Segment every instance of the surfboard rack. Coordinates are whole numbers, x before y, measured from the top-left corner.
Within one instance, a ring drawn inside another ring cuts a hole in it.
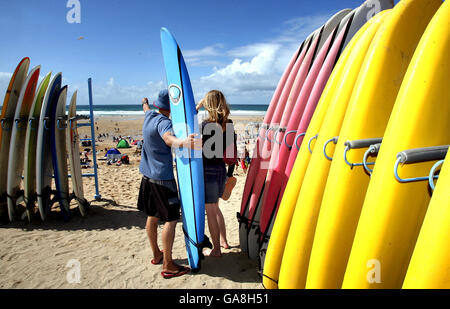
[[[89,105],[89,109],[90,113],[89,116],[82,115],[78,115],[73,119],[67,119],[70,123],[69,125],[71,128],[71,122],[75,120],[89,120],[89,122],[77,123],[77,127],[91,127],[91,137],[83,140],[90,140],[91,142],[93,154],[93,163],[94,173],[82,174],[82,177],[94,177],[95,181],[95,191],[94,200],[101,200],[101,196],[99,192],[98,172],[97,163],[97,156],[95,138],[95,130],[93,106],[92,85],[92,78],[89,78],[88,81]]]
[[[366,170],[371,174],[372,170],[368,168],[368,165],[373,165],[376,163],[374,162],[367,162],[368,155],[372,153],[377,153],[378,151],[374,152],[376,149],[370,147],[376,144],[381,144],[382,140],[382,138],[373,138],[371,139],[363,139],[345,142],[344,159],[345,163],[350,166],[351,169],[356,166],[364,166]],[[357,149],[368,148],[369,146],[369,151],[366,152],[362,163],[352,163],[348,161],[347,156],[348,151],[352,149]]]
[[[298,145],[298,141],[300,137],[304,137],[306,134],[306,132],[302,133],[300,133],[295,139],[294,144],[299,152],[300,149],[300,146]]]
[[[288,135],[297,133],[297,130],[290,130],[292,131],[287,131],[284,136],[283,140],[285,145],[289,150],[292,149],[292,145],[288,145],[287,142],[287,140],[286,140],[288,136]]]
[[[7,131],[11,131],[12,129],[12,123],[13,119],[11,118],[2,118],[1,121],[1,126],[3,130]],[[7,124],[10,124],[8,127]]]
[[[441,160],[434,164],[435,165],[431,168],[429,176],[429,184],[433,192],[435,189],[435,185],[434,183],[435,175],[437,168],[443,164],[445,160]]]
[[[402,183],[406,183],[420,181],[427,181],[431,184],[433,180],[438,178],[438,175],[434,175],[435,171],[440,164],[435,164],[432,169],[429,176],[408,178],[401,178],[398,173],[398,169],[400,164],[409,164],[423,162],[427,161],[442,160],[444,159],[448,151],[449,147],[448,145],[443,145],[445,146],[428,147],[405,150],[397,154],[397,159],[394,166],[394,175],[397,180]],[[430,186],[433,188],[434,184]]]
[[[334,137],[326,141],[323,147],[323,153],[326,159],[327,159],[332,162],[333,158],[328,156],[326,152],[326,148],[329,143],[332,142],[336,145],[338,141],[338,137]]]
[[[369,168],[369,165],[373,165],[376,163],[374,162],[368,162],[368,159],[369,155],[375,156],[378,155],[381,145],[381,143],[376,143],[378,144],[371,145],[367,151],[365,153],[363,159],[363,165],[365,169],[371,177],[371,175],[373,171],[373,169]]]
[[[314,135],[313,138],[312,136],[308,142],[308,149],[311,154],[313,153],[313,151],[311,147],[311,145],[312,141],[317,139],[318,138],[318,134]]]

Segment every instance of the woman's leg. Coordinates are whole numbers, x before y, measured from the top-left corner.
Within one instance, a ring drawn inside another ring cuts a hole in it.
[[[208,225],[213,245],[213,249],[208,252],[204,253],[208,256],[214,256],[218,257],[221,256],[220,241],[220,230],[218,220],[218,203],[214,203],[208,204],[209,203],[205,204],[206,214],[207,212]]]
[[[219,207],[217,209],[217,218],[220,234],[220,246],[226,249],[228,249],[230,248],[228,242],[227,243],[226,231],[226,227],[224,217]]]

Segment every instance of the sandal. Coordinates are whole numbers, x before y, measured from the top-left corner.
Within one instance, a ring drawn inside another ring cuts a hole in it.
[[[177,272],[163,271],[162,270],[161,274],[164,279],[168,279],[178,277],[187,274],[190,270],[190,268],[182,266],[181,265],[179,269]]]

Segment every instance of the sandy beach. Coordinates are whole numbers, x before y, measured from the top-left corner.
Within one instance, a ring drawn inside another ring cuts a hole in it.
[[[130,165],[107,165],[105,161],[98,161],[99,181],[101,200],[94,200],[95,190],[93,178],[84,178],[85,197],[91,202],[91,211],[87,217],[74,216],[68,223],[64,223],[57,213],[51,216],[48,222],[43,223],[35,222],[29,224],[22,222],[0,225],[0,288],[141,288],[164,289],[252,289],[262,288],[261,280],[257,272],[257,261],[249,260],[239,247],[238,225],[236,215],[240,208],[240,201],[245,182],[245,173],[240,167],[234,172],[238,182],[229,201],[220,201],[220,206],[226,221],[228,239],[231,249],[222,249],[223,258],[208,257],[203,261],[201,271],[196,274],[190,273],[179,278],[165,279],[161,276],[162,265],[152,265],[150,261],[152,255],[145,231],[146,217],[138,211],[136,205],[141,176],[139,172],[140,155],[135,146],[128,149],[121,149],[121,153],[129,155]],[[109,137],[97,143],[97,149],[100,158],[104,156],[105,150],[115,146],[111,136],[124,136],[139,137],[144,119],[139,117],[130,118],[123,116],[116,117],[98,117],[94,120],[98,129],[97,134],[108,133]],[[181,221],[177,226],[173,255],[176,262],[188,266]],[[233,120],[243,135],[242,129],[247,122],[263,120],[257,117],[234,117]],[[74,267],[80,267],[80,280],[70,280]],[[87,128],[79,128],[80,136],[91,135]],[[82,170],[85,174],[92,172],[91,168]],[[247,146],[250,151],[252,147],[251,141]],[[75,208],[77,203],[73,201],[71,205]],[[209,235],[207,224],[205,233]],[[239,143],[244,147],[242,138]]]

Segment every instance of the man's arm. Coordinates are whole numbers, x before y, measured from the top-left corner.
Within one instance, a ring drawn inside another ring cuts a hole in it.
[[[186,139],[183,140],[176,137],[171,133],[173,132],[168,131],[163,135],[163,139],[166,144],[166,145],[170,147],[187,148],[195,150],[201,150],[202,148],[202,143],[201,139],[197,138],[194,138],[198,135],[197,134],[193,134],[189,135]]]
[[[149,105],[148,100],[147,98],[143,98],[142,101],[142,105],[144,113],[145,113],[150,110],[150,106]]]

